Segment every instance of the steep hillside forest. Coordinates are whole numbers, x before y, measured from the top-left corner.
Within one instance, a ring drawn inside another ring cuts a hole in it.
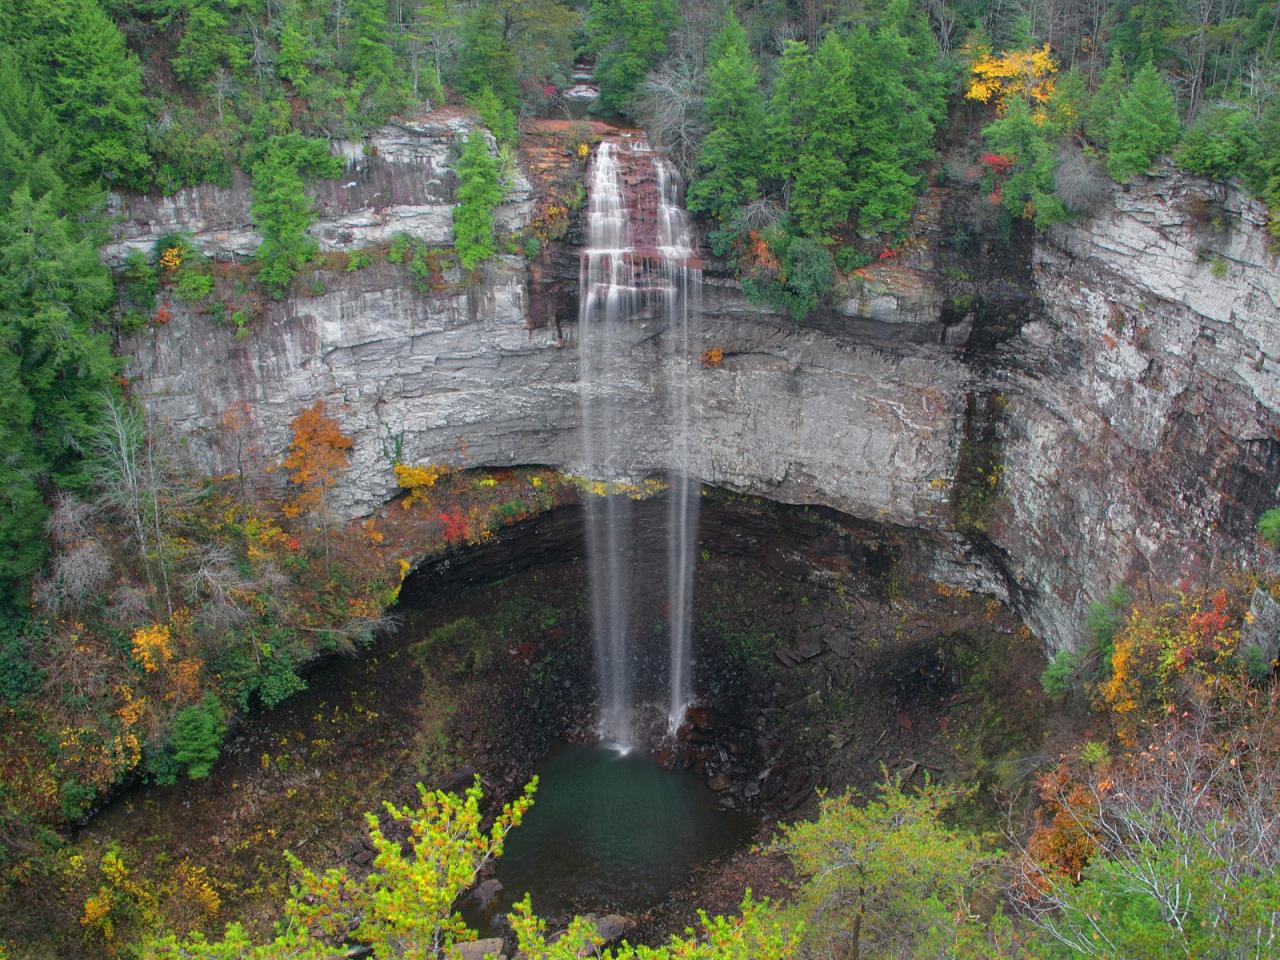
[[[420,559],[482,550],[505,530],[593,496],[592,483],[538,465],[500,470],[406,463],[390,430],[384,456],[403,496],[396,509],[353,521],[333,500],[353,461],[339,413],[320,402],[298,405],[287,448],[263,449],[249,407],[226,410],[218,434],[236,469],[211,477],[191,459],[186,439],[133,398],[121,343],[172,322],[175,303],[208,313],[240,339],[255,337],[270,306],[312,296],[375,265],[404,271],[406,288],[430,292],[446,271],[466,287],[500,257],[532,262],[565,237],[586,196],[576,182],[553,223],[507,232],[495,215],[515,181],[531,125],[555,120],[580,178],[603,124],[642,129],[681,174],[705,252],[754,304],[800,325],[829,307],[833,293],[915,249],[923,197],[943,185],[967,197],[956,231],[1005,247],[1102,212],[1118,185],[1175,171],[1228,183],[1270,209],[1269,234],[1280,245],[1280,4],[1271,0],[78,0],[9,0],[0,6],[0,958],[453,958],[474,933],[455,911],[538,800],[536,790],[490,797],[467,781],[440,792],[449,751],[424,746],[421,793],[347,810],[373,854],[362,863],[331,863],[305,846],[275,855],[254,877],[173,855],[147,838],[147,791],[210,777],[238,725],[301,694],[318,659],[367,656]],[[882,770],[877,788],[830,792],[759,842],[784,881],[635,946],[610,942],[590,918],[551,926],[519,903],[509,925],[524,958],[1046,958],[1259,960],[1280,955],[1280,719],[1272,612],[1280,597],[1280,507],[1258,518],[1258,565],[1156,586],[1119,585],[1090,609],[1087,646],[1057,652],[1027,694],[1050,719],[1048,739],[1017,759],[985,758],[966,779]],[[430,112],[456,123],[454,243],[439,249],[408,235],[347,253],[320,252],[312,188],[343,177],[373,130]],[[214,261],[186,234],[173,234],[111,266],[102,257],[123,195],[170,196],[185,188],[248,182],[258,249],[240,261]],[[488,660],[456,637],[436,648],[440,710]],[[85,825],[126,791],[138,828],[124,844],[85,841]],[[493,630],[517,638],[546,612],[529,607]],[[599,92],[585,117],[568,92],[586,71]]]

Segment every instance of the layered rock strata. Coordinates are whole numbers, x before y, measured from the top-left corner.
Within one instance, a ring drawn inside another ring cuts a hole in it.
[[[927,214],[920,247],[887,264],[831,311],[800,322],[750,305],[729,277],[707,265],[704,344],[724,351],[724,362],[697,371],[692,466],[708,482],[793,502],[820,503],[869,520],[953,532],[954,553],[939,557],[940,574],[1009,599],[1052,646],[1080,642],[1086,606],[1121,579],[1169,583],[1210,573],[1251,554],[1257,512],[1272,503],[1280,475],[1280,278],[1264,237],[1265,211],[1228,188],[1170,174],[1118,189],[1107,213],[1001,250],[995,241],[969,250],[979,297],[955,297],[939,214]],[[322,399],[356,441],[337,502],[352,517],[370,511],[394,493],[391,459],[467,466],[548,463],[578,469],[580,416],[573,302],[532,310],[526,261],[504,256],[470,280],[454,274],[433,293],[416,293],[403,269],[384,263],[330,281],[328,292],[271,305],[246,340],[202,314],[177,307],[174,322],[138,333],[123,344],[136,394],[181,433],[204,466],[225,468],[233,452],[220,422],[226,409],[247,404],[260,457],[277,459],[287,442],[289,420],[304,406]],[[435,243],[449,243],[453,186],[446,165],[465,121],[446,116],[383,130],[368,148],[343,147],[354,163],[350,180],[316,188],[322,218],[313,231],[325,249],[349,249],[406,231]],[[241,258],[254,244],[245,183],[225,191],[203,188],[161,201],[133,198],[117,203],[125,221],[106,255],[112,262],[164,232],[187,230],[210,255]],[[670,440],[660,328],[641,317],[630,330],[630,362],[611,385],[622,411],[623,472],[640,474],[662,466]],[[519,179],[505,211],[509,230],[529,222],[533,200]],[[955,532],[960,481],[990,487]],[[537,273],[577,271],[576,250],[545,251]]]

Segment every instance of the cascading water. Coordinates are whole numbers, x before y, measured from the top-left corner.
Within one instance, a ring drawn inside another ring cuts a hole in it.
[[[658,187],[658,242],[662,268],[667,280],[668,358],[667,363],[673,430],[669,471],[668,564],[668,592],[670,648],[670,663],[668,727],[675,731],[693,699],[692,636],[693,588],[700,489],[698,482],[690,477],[690,408],[695,325],[701,311],[701,269],[697,263],[688,216],[680,203],[680,183],[678,175],[662,157],[655,157]]]
[[[687,215],[679,205],[680,183],[675,171],[643,141],[628,143],[606,141],[598,148],[591,171],[587,217],[587,245],[581,258],[579,349],[584,459],[593,476],[607,480],[625,476],[628,450],[622,448],[616,381],[624,370],[629,348],[626,325],[646,317],[658,320],[664,331],[666,383],[673,427],[668,470],[671,485],[668,540],[669,682],[668,724],[674,729],[692,699],[691,617],[699,488],[688,472],[692,358],[700,300],[701,272],[696,259]],[[633,663],[628,587],[632,557],[630,504],[627,496],[614,493],[586,499],[587,544],[596,666],[601,702],[599,728],[602,739],[627,749],[634,742]]]

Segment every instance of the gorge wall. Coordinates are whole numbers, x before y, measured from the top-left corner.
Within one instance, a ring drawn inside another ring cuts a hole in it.
[[[751,306],[725,272],[707,264],[704,345],[723,349],[724,362],[695,376],[692,467],[707,482],[792,502],[820,503],[866,519],[937,532],[940,575],[1006,598],[1055,647],[1080,640],[1086,606],[1119,580],[1196,578],[1250,554],[1257,513],[1272,505],[1280,475],[1280,279],[1264,238],[1265,210],[1226,187],[1165,175],[1117,191],[1102,215],[1039,238],[980,239],[948,254],[944,191],[925,198],[918,243],[803,323]],[[338,499],[347,515],[370,512],[395,492],[390,458],[465,466],[541,463],[578,468],[580,414],[575,339],[577,251],[568,243],[546,251],[533,272],[523,257],[498,257],[471,281],[454,272],[428,294],[414,290],[403,268],[380,262],[357,272],[326,275],[324,289],[269,305],[244,339],[204,311],[174,305],[174,321],[133,334],[122,343],[134,392],[181,435],[202,465],[224,470],[235,456],[221,416],[241,404],[251,410],[253,445],[262,460],[278,460],[288,440],[288,421],[304,406],[322,399],[356,441]],[[365,145],[340,144],[351,175],[315,188],[321,219],[312,230],[325,250],[351,250],[407,231],[436,244],[450,241],[454,182],[447,165],[465,118],[435,115],[382,130]],[[242,258],[255,247],[246,181],[226,189],[200,188],[166,199],[117,199],[121,225],[104,255],[112,262],[179,229],[215,258]],[[663,465],[669,441],[660,328],[643,318],[632,329],[627,372],[612,385],[624,414],[621,470],[638,473]],[[529,224],[536,202],[528,180],[517,175],[499,216],[508,230]],[[985,487],[985,494],[956,531],[957,501]],[[954,290],[960,265],[970,272],[963,297]]]

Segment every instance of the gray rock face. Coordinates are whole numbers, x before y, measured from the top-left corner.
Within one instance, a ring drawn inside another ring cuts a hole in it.
[[[1114,209],[1085,224],[1057,227],[1035,249],[1035,280],[1045,312],[1004,347],[1005,370],[995,385],[1007,394],[1004,482],[1008,511],[993,538],[1007,553],[1015,578],[1033,591],[1032,620],[1045,636],[1061,642],[1081,641],[1087,605],[1119,581],[1175,587],[1184,577],[1194,583],[1254,554],[1257,515],[1275,502],[1280,475],[1280,272],[1266,242],[1266,209],[1236,192],[1204,180],[1173,175],[1143,179],[1115,193]]]
[[[451,245],[457,177],[452,170],[463,140],[476,125],[465,117],[442,111],[384,127],[362,142],[335,141],[330,149],[348,163],[343,177],[309,185],[320,219],[308,230],[323,251],[341,251],[390,241],[395,234],[405,232],[434,245]],[[108,208],[116,224],[112,241],[102,249],[105,261],[119,267],[131,249],[149,251],[159,237],[175,232],[191,233],[198,248],[218,260],[247,259],[262,241],[250,214],[251,186],[249,176],[237,171],[229,188],[208,185],[180,190],[172,196],[110,196]],[[497,216],[500,225],[512,230],[527,226],[532,216],[532,188],[523,175],[515,171]]]
[[[1000,396],[1004,472],[983,545],[955,538],[955,556],[939,558],[939,577],[1012,600],[1052,646],[1079,642],[1087,605],[1120,579],[1197,577],[1250,554],[1259,505],[1270,506],[1280,474],[1280,285],[1259,206],[1200,180],[1167,176],[1117,191],[1114,210],[1089,223],[1058,228],[1034,246],[1034,276],[1020,333],[980,351],[941,324],[941,281],[800,322],[750,306],[733,283],[710,274],[704,292],[703,347],[723,348],[725,360],[716,370],[694,366],[695,467],[705,481],[788,501],[825,504],[865,519],[945,531],[951,526],[950,483],[959,468],[975,395]],[[226,409],[247,403],[259,459],[278,461],[288,440],[288,422],[302,407],[322,399],[356,443],[336,501],[349,517],[373,510],[396,490],[389,455],[398,446],[405,461],[466,466],[541,463],[582,471],[575,324],[567,304],[558,329],[532,328],[527,263],[506,257],[487,265],[481,281],[425,295],[414,292],[401,269],[382,263],[345,276],[324,295],[275,304],[247,340],[176,305],[173,323],[134,335],[123,347],[138,396],[183,434],[202,465],[225,470],[235,453],[218,423]],[[352,168],[354,184],[327,184],[317,196],[325,216],[314,231],[328,248],[359,245],[401,229],[447,243],[452,185],[444,169],[461,121],[428,121],[382,131]],[[628,332],[630,349],[608,385],[625,416],[618,474],[662,470],[671,442],[662,329],[642,318]],[[242,183],[228,193],[202,188],[165,201],[121,200],[126,221],[107,258],[170,229],[190,229],[208,252],[231,256],[251,245]],[[1230,230],[1218,237],[1196,220],[1220,203]],[[517,189],[509,215],[527,218],[532,203]]]

